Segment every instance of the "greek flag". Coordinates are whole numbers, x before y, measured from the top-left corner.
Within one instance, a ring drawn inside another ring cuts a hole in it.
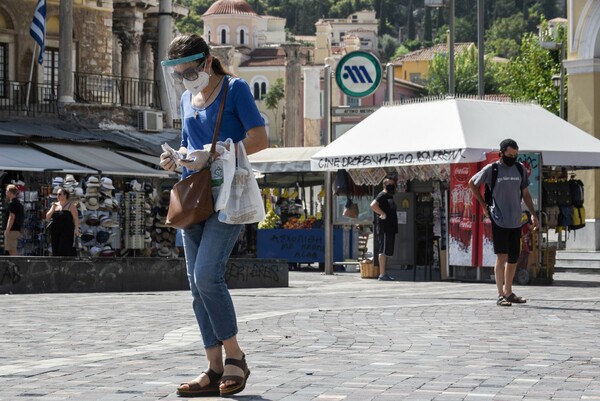
[[[43,64],[43,56],[45,48],[46,19],[46,0],[38,0],[38,2],[30,28],[30,33],[34,40],[38,43],[40,47],[40,51],[38,60],[39,64]]]

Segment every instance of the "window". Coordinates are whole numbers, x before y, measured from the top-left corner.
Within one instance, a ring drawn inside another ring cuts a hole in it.
[[[249,35],[249,30],[247,26],[242,25],[237,27],[236,33],[237,37],[237,45],[243,46],[244,45],[248,45],[250,40]]]
[[[253,78],[251,82],[251,86],[253,93],[254,99],[257,100],[262,100],[265,98],[267,91],[267,81],[266,77],[262,76],[258,76]]]
[[[58,84],[59,52],[58,48],[50,48],[46,47],[44,52],[43,75],[42,87],[43,95],[43,101],[53,101],[57,99],[58,92],[57,88]]]
[[[7,97],[8,77],[8,45],[4,43],[0,43],[0,98],[4,98]]]
[[[225,25],[219,25],[216,30],[216,35],[215,41],[219,44],[223,45],[231,43],[230,32],[229,26]]]
[[[410,78],[408,79],[412,82],[417,83],[421,83],[422,81],[421,77],[421,73],[410,73],[409,76]]]

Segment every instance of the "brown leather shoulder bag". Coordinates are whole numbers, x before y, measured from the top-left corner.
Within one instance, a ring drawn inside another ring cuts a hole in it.
[[[210,163],[201,170],[188,176],[174,185],[170,192],[170,199],[166,223],[173,227],[183,229],[204,221],[209,218],[214,211],[214,203],[212,195]],[[229,85],[229,80],[226,80],[223,94],[214,131],[212,145],[210,151],[211,155],[210,160],[213,159],[227,93]]]

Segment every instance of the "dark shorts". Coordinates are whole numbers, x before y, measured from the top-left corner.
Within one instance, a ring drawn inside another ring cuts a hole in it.
[[[508,254],[508,263],[512,264],[517,263],[520,254],[521,246],[520,242],[521,236],[521,227],[513,228],[504,228],[497,225],[492,218],[492,235],[495,254]]]
[[[394,253],[395,233],[390,233],[380,232],[377,234],[379,249],[379,254],[383,254],[391,257]]]

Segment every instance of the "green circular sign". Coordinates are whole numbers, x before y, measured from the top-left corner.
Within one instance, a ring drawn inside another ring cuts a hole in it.
[[[363,51],[354,51],[346,55],[341,59],[336,68],[335,78],[338,85],[342,92],[349,96],[356,97],[364,97],[373,93],[378,87],[381,82],[382,76],[382,70],[381,65],[377,57],[370,53]]]

